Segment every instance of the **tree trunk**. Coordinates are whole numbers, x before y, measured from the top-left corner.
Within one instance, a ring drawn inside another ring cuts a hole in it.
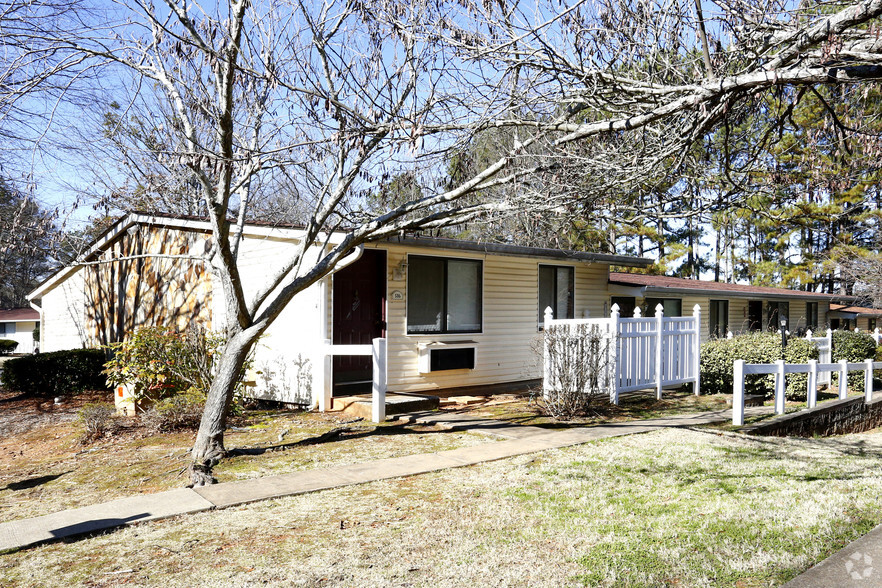
[[[201,421],[192,452],[192,464],[189,468],[192,486],[200,486],[216,483],[216,479],[212,475],[212,469],[224,456],[226,452],[223,441],[227,418],[241,371],[253,344],[253,339],[240,332],[229,339],[223,348],[219,361],[216,375],[211,383]]]

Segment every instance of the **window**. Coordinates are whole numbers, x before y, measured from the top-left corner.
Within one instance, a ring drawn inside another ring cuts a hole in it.
[[[14,330],[15,329],[7,331],[7,323],[1,322],[0,323],[0,336],[6,336],[4,335],[11,334]],[[11,323],[10,326],[12,326]]]
[[[619,317],[628,318],[632,317],[636,306],[636,302],[635,297],[621,296],[611,296],[610,308],[616,304],[619,306]]]
[[[646,316],[655,316],[656,308],[660,302],[663,306],[664,317],[677,317],[682,316],[682,299],[664,298],[645,298],[645,305],[646,309],[643,315]]]
[[[709,322],[710,330],[710,336],[720,338],[726,336],[729,328],[729,300],[710,300],[710,318]]]
[[[538,281],[538,323],[543,326],[545,309],[551,307],[553,311],[553,317],[557,319],[565,318],[570,319],[574,318],[574,267],[564,267],[540,265]]]
[[[877,325],[877,319],[873,318],[869,318],[868,321],[868,331],[872,332],[876,329]]]
[[[806,302],[806,329],[817,330],[818,326],[818,302]]]
[[[788,325],[787,328],[790,329],[789,320],[789,302],[767,302],[767,330],[775,332],[781,329],[780,321],[782,320],[787,321]]]
[[[762,301],[752,300],[748,302],[748,329],[751,331],[759,331],[762,329],[763,321],[763,306]]]
[[[482,262],[478,260],[455,259],[423,256],[408,256],[407,333],[412,334],[433,333],[476,333],[482,330]]]

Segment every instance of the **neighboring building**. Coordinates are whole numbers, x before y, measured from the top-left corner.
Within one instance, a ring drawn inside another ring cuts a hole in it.
[[[403,237],[365,244],[342,261],[336,271],[297,295],[258,342],[254,356],[255,396],[287,402],[316,403],[330,378],[334,397],[369,391],[372,371],[370,357],[335,357],[326,373],[325,353],[328,345],[366,344],[379,337],[387,339],[387,390],[393,393],[432,392],[533,380],[541,377],[539,343],[545,307],[552,307],[555,318],[607,318],[612,304],[619,304],[622,316],[630,316],[638,305],[650,316],[660,302],[668,315],[691,314],[695,303],[702,309],[702,337],[777,327],[780,318],[787,318],[790,332],[827,327],[831,301],[848,302],[823,294],[634,274],[610,273],[610,265],[646,267],[651,260],[620,256],[417,237]],[[222,289],[216,288],[208,257],[211,252],[210,225],[201,219],[130,213],[118,221],[99,238],[78,264],[61,269],[28,296],[34,306],[41,308],[42,351],[98,346],[118,341],[141,325],[171,325],[181,331],[194,322],[206,328],[222,324],[225,308]],[[245,297],[251,296],[302,242],[302,229],[248,224],[237,254]],[[313,258],[343,237],[332,233],[306,251]]]
[[[830,316],[831,327],[835,329],[859,329],[863,331],[873,331],[877,328],[882,328],[882,309],[850,305],[836,304],[831,304],[829,316]]]
[[[647,266],[651,261],[630,257],[425,238],[405,237],[367,244],[342,262],[346,266],[298,294],[258,342],[255,358],[256,396],[291,402],[315,401],[324,387],[323,356],[326,340],[336,344],[364,344],[379,336],[387,339],[387,387],[389,392],[422,392],[525,381],[541,377],[537,344],[544,308],[552,305],[556,317],[600,317],[608,301],[607,280],[610,265]],[[100,237],[79,265],[63,268],[28,296],[42,311],[43,350],[96,346],[119,340],[139,325],[171,324],[182,330],[192,320],[208,327],[219,324],[225,310],[221,288],[212,288],[213,276],[203,256],[210,248],[209,223],[194,219],[128,214]],[[249,224],[239,251],[239,265],[246,297],[253,293],[301,242],[302,230]],[[332,366],[333,394],[341,396],[368,391],[371,374],[370,358],[336,357]],[[138,257],[149,252],[175,257]],[[332,234],[327,238],[332,245],[342,236]]]
[[[34,340],[34,331],[40,320],[40,315],[36,310],[29,308],[18,308],[6,310],[0,310],[0,339],[7,339],[14,340],[19,343],[14,353],[18,354],[34,352],[37,344]]]
[[[702,315],[702,340],[717,336],[725,336],[728,331],[737,334],[754,330],[780,330],[781,320],[787,320],[787,329],[792,333],[801,333],[809,329],[815,331],[831,326],[831,304],[846,297],[778,288],[714,282],[660,276],[612,272],[609,278],[610,304],[618,303],[622,316],[630,316],[636,306],[640,307],[645,317],[654,315],[656,306],[662,302],[667,316],[686,314],[690,315],[695,304],[700,304]]]

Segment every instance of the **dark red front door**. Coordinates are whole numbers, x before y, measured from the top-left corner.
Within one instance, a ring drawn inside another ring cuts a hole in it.
[[[365,249],[359,261],[333,274],[333,345],[350,345],[371,344],[372,339],[385,336],[386,251]],[[340,396],[367,393],[371,391],[372,361],[370,357],[347,356],[335,356],[333,360],[333,396]]]

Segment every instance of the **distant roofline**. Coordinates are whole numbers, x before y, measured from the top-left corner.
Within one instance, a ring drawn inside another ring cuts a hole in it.
[[[702,293],[719,295],[724,297],[777,299],[792,298],[809,298],[830,301],[854,302],[856,298],[852,296],[803,291],[784,288],[708,281],[674,277],[639,274],[631,274],[619,272],[610,272],[609,283],[623,286],[640,288],[644,293],[673,294],[691,294]],[[667,283],[651,283],[663,281]]]

